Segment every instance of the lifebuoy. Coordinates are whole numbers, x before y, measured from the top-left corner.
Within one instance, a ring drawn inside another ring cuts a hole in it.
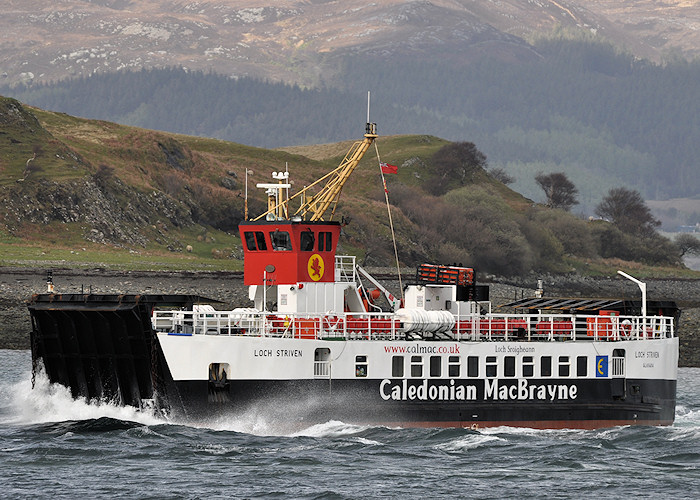
[[[621,322],[619,331],[621,336],[628,338],[630,337],[632,332],[631,331],[632,325],[630,320],[626,319]]]

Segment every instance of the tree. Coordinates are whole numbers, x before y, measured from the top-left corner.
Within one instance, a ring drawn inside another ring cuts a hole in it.
[[[506,170],[500,167],[496,167],[489,170],[489,175],[496,180],[506,185],[512,184],[516,180],[511,175],[506,172]]]
[[[111,182],[114,178],[114,168],[105,164],[100,164],[97,169],[95,173],[93,174],[93,178],[97,185],[103,188]]]
[[[679,248],[681,258],[686,255],[700,255],[700,239],[691,234],[687,233],[683,233],[676,236],[674,240],[675,245]]]
[[[622,187],[620,188],[612,188],[595,209],[596,214],[608,220],[618,227],[621,231],[633,234],[648,235],[654,232],[656,227],[660,226],[660,221],[654,218],[639,192]]]
[[[546,174],[539,172],[535,177],[536,182],[544,191],[547,199],[546,206],[553,208],[559,208],[568,211],[573,205],[578,204],[577,195],[578,191],[574,184],[568,178],[565,173],[561,172]]]
[[[432,160],[435,177],[428,189],[434,194],[444,194],[448,190],[450,185],[456,180],[460,185],[464,185],[466,181],[470,179],[474,172],[485,168],[487,163],[485,155],[477,149],[474,143],[470,142],[454,142],[444,146],[434,153]]]

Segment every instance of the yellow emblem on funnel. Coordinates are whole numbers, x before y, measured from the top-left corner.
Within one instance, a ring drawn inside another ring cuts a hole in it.
[[[319,254],[313,254],[308,261],[307,268],[309,276],[313,281],[317,281],[321,280],[324,274],[324,269],[325,267],[323,259]]]

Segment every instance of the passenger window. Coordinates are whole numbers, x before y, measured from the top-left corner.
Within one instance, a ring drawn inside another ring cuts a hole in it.
[[[291,251],[292,247],[291,240],[288,231],[273,231],[275,232],[270,232],[270,236],[272,244],[273,251]]]
[[[392,377],[397,378],[402,378],[404,375],[404,356],[392,356]]]
[[[515,377],[515,356],[506,356],[504,359],[504,377]]]
[[[300,240],[300,250],[307,252],[314,250],[314,233],[311,231],[305,231],[301,233]]]
[[[441,356],[430,356],[430,377],[441,377]]]
[[[486,356],[486,377],[497,377],[497,358],[494,356]]]
[[[532,356],[524,356],[522,359],[522,373],[523,377],[534,377],[534,362]]]
[[[367,367],[368,369],[367,360],[367,356],[363,355],[357,355],[356,358],[356,377],[367,377]]]
[[[570,365],[569,356],[560,356],[558,366],[558,375],[561,377],[570,377]]]
[[[478,377],[479,373],[479,358],[476,356],[467,356],[467,377]]]
[[[422,356],[411,356],[411,377],[419,378],[423,376],[423,363]]]
[[[552,370],[551,361],[552,361],[551,356],[542,356],[540,366],[540,377],[551,377],[552,372],[550,371]]]
[[[449,356],[448,361],[448,376],[453,378],[460,377],[460,360],[459,356]]]
[[[587,375],[587,357],[585,356],[578,356],[577,359],[577,376],[580,377],[586,377]]]

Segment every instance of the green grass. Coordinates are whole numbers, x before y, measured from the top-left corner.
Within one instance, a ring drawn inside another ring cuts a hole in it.
[[[174,253],[170,254],[131,251],[122,249],[82,249],[70,250],[66,248],[49,248],[41,246],[0,243],[0,267],[44,267],[101,268],[119,270],[147,270],[160,271],[173,270],[196,271],[239,271],[243,268],[242,261],[231,259],[217,259],[189,254]]]
[[[49,267],[100,268],[124,270],[177,270],[240,271],[243,267],[242,260],[231,258],[214,258],[213,250],[224,251],[228,255],[231,249],[241,249],[239,237],[220,231],[201,228],[192,228],[185,231],[172,231],[171,238],[181,242],[183,247],[181,252],[169,252],[161,246],[154,244],[146,248],[121,248],[93,243],[84,240],[81,235],[82,227],[77,224],[53,224],[43,229],[44,238],[22,239],[0,231],[0,266],[9,267]],[[192,245],[192,252],[186,252],[186,245]]]
[[[700,272],[691,270],[686,268],[653,266],[644,265],[636,262],[624,261],[617,259],[599,259],[595,260],[587,259],[578,259],[567,255],[564,260],[569,272],[575,272],[584,276],[598,277],[615,276],[619,269],[641,279],[657,278],[662,279],[676,278],[687,279],[700,279]]]

